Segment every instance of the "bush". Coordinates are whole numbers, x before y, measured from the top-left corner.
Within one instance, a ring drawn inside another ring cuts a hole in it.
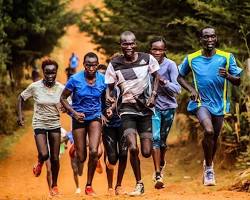
[[[0,94],[0,134],[7,134],[9,135],[14,133],[14,132],[18,127],[16,121],[16,109],[17,97],[20,93],[27,85],[24,85],[18,89],[14,90],[16,91],[11,91],[11,88],[7,86],[5,87],[1,87]],[[28,101],[25,105],[24,109],[27,110],[31,109],[32,107],[32,102],[30,101]]]

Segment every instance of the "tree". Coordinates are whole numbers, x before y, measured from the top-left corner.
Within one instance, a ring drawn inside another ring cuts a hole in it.
[[[3,17],[3,24],[2,33],[5,35],[3,39],[3,45],[8,46],[7,68],[9,70],[11,77],[17,80],[21,80],[22,76],[21,77],[23,67],[33,63],[37,59],[49,54],[57,44],[59,39],[65,34],[66,28],[68,26],[75,23],[80,15],[68,9],[67,7],[70,1],[50,0],[37,1],[11,0],[3,0],[1,9]]]

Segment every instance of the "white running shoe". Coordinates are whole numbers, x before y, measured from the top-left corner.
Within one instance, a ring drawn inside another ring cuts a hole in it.
[[[77,188],[75,192],[76,194],[80,194],[81,193],[81,189],[79,188]]]
[[[143,194],[144,192],[144,184],[142,183],[137,183],[135,188],[134,191],[133,191],[127,194],[130,196],[139,196]]]

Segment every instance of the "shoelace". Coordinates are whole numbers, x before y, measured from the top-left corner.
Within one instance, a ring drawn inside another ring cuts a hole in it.
[[[143,186],[143,184],[139,183],[136,185],[135,191],[141,190],[141,189]]]
[[[213,179],[214,173],[212,170],[208,170],[206,173],[207,178],[209,179]]]

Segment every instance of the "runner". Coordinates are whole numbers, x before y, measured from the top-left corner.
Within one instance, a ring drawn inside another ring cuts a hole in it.
[[[213,161],[217,146],[217,140],[223,124],[224,114],[229,111],[229,103],[227,96],[227,87],[228,81],[237,86],[240,84],[240,75],[242,71],[237,65],[234,56],[230,53],[225,52],[215,48],[217,41],[217,36],[214,28],[210,27],[206,27],[201,30],[200,35],[200,42],[202,46],[202,49],[187,56],[179,67],[179,75],[177,80],[181,85],[183,87],[190,92],[190,97],[191,99],[188,105],[188,111],[196,115],[201,125],[204,129],[204,137],[202,143],[205,159],[203,165],[204,169],[203,176],[203,184],[206,186],[212,186],[216,184],[213,166]],[[192,72],[194,86],[190,85],[184,78],[191,70]]]
[[[78,158],[76,153],[76,149],[74,143],[73,135],[71,131],[69,131],[61,141],[61,143],[68,143],[66,142],[70,141],[69,155],[70,157],[71,165],[73,172],[74,181],[76,186],[76,190],[75,192],[76,194],[80,194],[81,192],[81,190],[79,186],[79,180],[78,176],[82,176],[83,170],[83,164]]]
[[[44,78],[31,84],[19,95],[18,100],[18,123],[20,126],[24,126],[23,109],[23,104],[28,98],[33,97],[34,101],[34,111],[32,125],[34,130],[35,136],[34,134],[37,149],[38,153],[38,163],[34,166],[33,170],[34,176],[39,176],[44,162],[46,163],[47,171],[47,180],[51,197],[59,194],[57,185],[57,181],[60,164],[59,163],[60,134],[60,121],[59,117],[60,97],[64,87],[61,83],[55,81],[57,73],[58,67],[57,61],[52,60],[48,59],[42,62],[42,69]]]
[[[115,188],[115,194],[118,195],[127,194],[123,190],[121,186],[122,181],[124,173],[126,168],[127,160],[127,146],[125,138],[123,136],[122,131],[121,120],[117,113],[115,107],[113,110],[107,109],[108,107],[105,101],[105,97],[103,100],[103,105],[105,105],[103,113],[107,118],[105,120],[103,128],[103,134],[102,136],[105,149],[104,160],[106,164],[106,171],[108,183],[108,191],[110,195],[113,195],[113,178],[114,168],[118,160],[119,160],[117,179],[116,185]],[[98,71],[105,74],[107,67],[106,65],[100,65],[99,64]],[[111,57],[114,58],[114,56]]]
[[[124,55],[116,57],[110,62],[105,75],[105,81],[108,85],[107,96],[107,101],[113,102],[114,95],[111,95],[116,84],[121,92],[121,103],[118,104],[119,108],[118,109],[121,116],[123,131],[123,137],[126,137],[127,142],[130,153],[130,160],[136,180],[136,186],[134,191],[128,194],[131,196],[137,196],[144,193],[144,186],[141,177],[140,161],[138,156],[139,152],[137,144],[137,131],[141,141],[141,152],[143,156],[147,158],[151,156],[152,142],[151,121],[156,93],[158,85],[158,78],[156,78],[157,73],[155,72],[160,68],[157,60],[147,53],[135,52],[136,46],[136,39],[134,34],[129,31],[124,31],[120,37],[120,43],[121,49]],[[150,75],[151,73],[154,78],[154,83],[152,88]],[[117,102],[120,102],[119,98]]]
[[[70,77],[76,73],[76,70],[79,64],[79,59],[75,53],[72,53],[72,54],[69,60],[69,64],[67,68],[65,70],[67,77],[68,81]]]
[[[155,188],[158,189],[165,187],[164,186],[162,171],[166,164],[165,159],[165,155],[167,148],[166,142],[174,117],[175,111],[177,106],[176,95],[180,93],[180,86],[177,81],[178,71],[177,67],[175,62],[165,57],[165,53],[167,45],[165,39],[162,37],[156,37],[151,40],[150,45],[150,52],[156,59],[160,65],[160,70],[157,71],[159,77],[159,86],[157,92],[155,111],[154,115],[152,117],[153,146],[152,156],[154,161],[155,171],[154,176]]]
[[[97,71],[98,61],[98,56],[94,53],[90,52],[85,55],[83,64],[85,69],[84,71],[81,71],[72,76],[66,85],[61,97],[61,102],[65,108],[72,116],[72,128],[76,150],[78,158],[82,163],[86,161],[87,153],[86,137],[88,134],[89,144],[89,155],[88,168],[87,183],[85,189],[85,193],[88,195],[95,195],[95,194],[92,188],[92,182],[98,160],[98,148],[101,135],[101,126],[102,128],[101,119],[101,97],[106,90],[106,86],[104,82],[104,76]],[[67,99],[72,93],[72,106],[68,103]]]

